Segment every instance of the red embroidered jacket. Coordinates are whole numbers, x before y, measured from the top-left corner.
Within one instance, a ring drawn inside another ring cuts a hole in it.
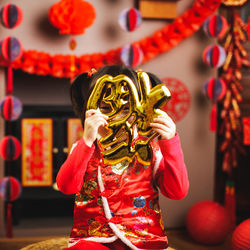
[[[98,149],[93,145],[91,148],[86,145],[83,139],[79,140],[72,149],[70,154],[57,175],[57,184],[60,191],[66,194],[71,194],[76,193],[75,207],[74,212],[74,221],[69,243],[75,243],[81,239],[92,240],[98,242],[105,243],[112,242],[119,238],[132,249],[145,249],[149,248],[166,249],[168,245],[167,238],[164,233],[164,229],[158,201],[158,187],[165,197],[172,199],[182,199],[187,193],[189,185],[186,168],[178,134],[170,140],[159,140],[159,146],[153,146],[154,155],[151,166],[145,166],[137,162],[136,160],[132,163],[125,161],[115,165],[104,165]]]

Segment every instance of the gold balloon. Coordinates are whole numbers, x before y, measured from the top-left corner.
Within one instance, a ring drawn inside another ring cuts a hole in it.
[[[119,163],[123,160],[127,160],[131,163],[136,156],[139,163],[146,165],[150,165],[152,156],[151,147],[149,142],[158,135],[150,126],[150,122],[159,115],[166,113],[160,109],[167,103],[171,96],[170,92],[166,86],[162,84],[158,85],[151,89],[151,87],[149,76],[144,72],[141,71],[137,72],[141,95],[139,96],[136,86],[128,76],[122,74],[114,77],[106,74],[98,79],[87,103],[87,109],[99,109],[101,102],[103,102],[111,107],[111,111],[105,114],[108,116],[108,125],[106,126],[110,133],[103,137],[99,141],[103,150],[102,154],[103,154],[104,163],[113,164]],[[136,128],[138,132],[137,139],[133,138],[135,131]],[[124,112],[125,107],[129,109],[122,117],[120,113]]]

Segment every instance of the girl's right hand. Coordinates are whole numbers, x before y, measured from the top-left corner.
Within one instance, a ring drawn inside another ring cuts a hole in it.
[[[90,147],[91,147],[97,137],[99,128],[104,126],[107,125],[107,121],[105,120],[109,117],[100,112],[99,110],[98,110],[91,109],[86,111],[85,116],[84,129],[83,138],[86,144]]]

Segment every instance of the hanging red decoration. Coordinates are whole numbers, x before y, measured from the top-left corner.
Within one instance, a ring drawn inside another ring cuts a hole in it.
[[[165,79],[161,79],[163,84],[167,86],[171,93],[171,98],[170,100],[164,108],[163,106],[163,110],[167,112],[175,122],[179,121],[185,117],[190,108],[191,102],[191,96],[189,91],[185,84],[180,81],[180,80],[173,78],[163,78]]]
[[[7,37],[1,41],[0,44],[0,54],[3,59],[8,63],[12,63],[13,61],[18,59],[21,57],[22,53],[22,46],[18,39],[14,37]]]
[[[204,50],[203,55],[203,60],[208,66],[213,67],[219,68],[220,67],[224,64],[226,58],[226,54],[224,48],[218,45],[210,45]]]
[[[118,20],[119,24],[123,30],[128,31],[130,32],[135,30],[136,29],[141,25],[142,21],[141,13],[136,9],[134,8],[129,8],[131,9],[126,9],[123,11],[121,13]]]
[[[1,198],[6,201],[9,202],[16,200],[20,195],[21,193],[21,185],[19,181],[16,178],[12,177],[5,177],[0,180],[0,198]]]
[[[157,31],[151,36],[145,38],[131,44],[138,44],[142,50],[144,56],[142,64],[154,58],[164,52],[168,51],[178,45],[182,41],[198,30],[206,18],[210,15],[219,7],[221,0],[196,0],[191,8],[186,11],[179,17],[174,20],[173,23],[168,24],[161,29]],[[52,69],[53,61],[55,61],[55,57],[47,53],[32,50],[28,50],[23,52],[22,58],[14,62],[13,63],[13,67],[17,69],[21,69],[26,72],[33,74],[41,74],[52,75]],[[75,69],[74,74],[77,75],[83,72],[90,71],[92,67],[97,69],[105,65],[116,64],[121,64],[120,55],[121,48],[115,48],[103,53],[86,54],[75,58]],[[72,55],[56,55],[64,59],[58,62],[57,69],[61,68],[58,77],[72,77],[67,75],[68,70],[65,67],[64,58]],[[4,60],[0,60],[0,65],[6,66],[6,62]],[[40,61],[39,58],[42,56],[44,60]],[[41,71],[37,71],[37,68],[44,69]]]
[[[227,20],[222,16],[218,15],[213,15],[206,19],[203,25],[204,32],[210,37],[217,37],[219,38],[224,36],[228,28]]]
[[[59,29],[59,34],[70,34],[74,35],[83,34],[87,28],[93,24],[96,17],[95,9],[91,4],[85,1],[81,0],[61,0],[52,6],[49,11],[49,19],[52,24]]]
[[[189,210],[186,218],[186,222],[187,230],[194,240],[200,243],[209,245],[221,243],[225,240],[231,229],[231,222],[230,217],[227,211],[224,207],[217,203],[212,201],[202,201],[193,205]]]
[[[22,12],[20,8],[13,4],[6,4],[0,11],[0,18],[1,22],[4,27],[12,29],[13,28],[17,27],[21,22],[23,17]]]
[[[226,92],[226,84],[223,79],[217,78],[211,78],[204,84],[203,88],[203,92],[206,96],[212,100],[213,104],[212,111],[211,109],[210,124],[210,130],[212,131],[216,131],[217,127],[217,109],[216,102],[222,99],[224,96]]]
[[[140,65],[143,59],[143,54],[141,48],[137,45],[133,45],[127,45],[122,48],[121,53],[121,60],[124,65],[131,67],[136,67]]]
[[[16,137],[10,136],[5,136],[0,142],[0,154],[3,159],[7,161],[11,161],[15,160],[20,156],[21,150],[21,145],[19,141]]]
[[[4,119],[8,121],[12,121],[17,120],[22,112],[22,104],[20,100],[16,97],[12,96],[6,96],[0,103],[0,114]]]
[[[6,90],[7,94],[11,94],[13,91],[13,80],[12,63],[20,58],[21,58],[22,52],[22,48],[21,44],[18,39],[17,39],[14,37],[7,37],[1,41],[0,42],[0,57],[6,62],[8,66],[7,83]]]
[[[232,235],[232,248],[233,250],[237,250],[250,249],[250,219],[247,219],[237,226]]]

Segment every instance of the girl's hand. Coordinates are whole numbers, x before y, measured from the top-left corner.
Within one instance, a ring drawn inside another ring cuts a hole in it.
[[[154,119],[152,123],[150,123],[150,125],[153,129],[154,131],[159,133],[161,137],[162,140],[170,139],[174,137],[176,133],[176,126],[172,119],[166,114],[162,115],[161,115]]]
[[[103,114],[98,110],[91,109],[86,111],[85,116],[84,129],[83,138],[86,144],[90,147],[91,147],[93,143],[96,139],[98,134],[98,131],[100,127],[104,127],[107,123],[106,119],[109,117]]]

